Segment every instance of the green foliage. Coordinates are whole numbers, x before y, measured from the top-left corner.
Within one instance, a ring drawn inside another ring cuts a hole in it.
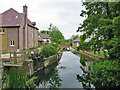
[[[6,54],[12,52],[10,51],[2,51],[2,54]]]
[[[48,29],[49,29],[48,35],[49,34],[51,38],[51,42],[53,43],[60,44],[64,39],[64,37],[58,28],[52,24],[51,23]]]
[[[21,68],[16,69],[18,68],[11,68],[10,71],[10,73],[5,76],[6,80],[5,78],[6,88],[25,88],[26,82],[25,84],[26,81],[25,70],[24,70]]]
[[[80,44],[77,48],[78,52],[80,50],[85,50],[89,51],[90,50],[90,46],[89,42],[84,42],[83,40],[82,44],[80,41]]]
[[[37,78],[38,77],[33,77],[27,81],[27,86],[30,88],[35,88],[36,84],[35,86],[35,81]]]
[[[60,48],[60,44],[55,44],[51,43],[50,45],[54,46],[57,52],[58,52]]]
[[[31,48],[28,48],[28,50],[35,49],[39,48],[37,47],[39,46],[35,46]]]
[[[57,53],[57,52],[56,48],[52,45],[49,44],[44,46],[43,47],[41,50],[42,54],[44,57],[48,57]]]
[[[96,87],[101,88],[103,87],[104,88],[116,87],[120,86],[120,81],[119,77],[120,75],[120,69],[118,64],[118,60],[112,61],[113,60],[108,60],[102,61],[104,60],[100,60],[95,62],[94,62],[91,68],[91,70],[90,74],[91,78],[90,82],[96,85]]]
[[[78,38],[80,36],[78,35],[72,35],[70,38],[72,41]]]
[[[58,44],[63,43],[64,43],[64,39],[65,41],[64,37],[58,28],[51,23],[49,26],[48,31],[43,30],[43,31],[40,32],[45,34],[46,32],[51,38],[51,42],[54,43]]]
[[[80,15],[80,16],[85,17],[87,18],[82,22],[84,23],[79,25],[81,26],[79,26],[77,31],[82,31],[86,32],[83,34],[86,36],[85,39],[91,37],[91,41],[90,39],[89,43],[92,47],[92,50],[96,52],[97,51],[99,52],[102,47],[104,49],[102,50],[107,50],[107,51],[109,55],[109,59],[114,59],[112,60],[120,58],[120,30],[119,32],[120,28],[120,1],[118,2],[83,2],[83,6],[85,6],[86,10],[83,10]]]
[[[85,62],[87,61],[85,59],[81,54],[80,59],[80,63],[84,66],[86,66]]]

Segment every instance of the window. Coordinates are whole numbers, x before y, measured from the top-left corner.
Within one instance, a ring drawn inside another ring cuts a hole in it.
[[[13,39],[11,42],[10,40],[10,46],[15,46],[15,43]]]
[[[4,34],[4,29],[0,29],[0,34]]]
[[[17,19],[18,17],[19,16],[14,17]]]

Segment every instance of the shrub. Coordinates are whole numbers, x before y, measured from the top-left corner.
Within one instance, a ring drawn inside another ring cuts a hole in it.
[[[43,46],[43,48],[41,50],[42,54],[44,57],[48,57],[57,53],[57,51],[55,47],[51,45],[47,45]]]
[[[101,87],[105,88],[118,87],[120,86],[120,78],[119,80],[120,73],[120,69],[119,65],[118,60],[113,60],[115,61],[111,60],[107,60],[103,61],[104,60],[100,60],[98,61],[93,63],[92,67],[91,65],[91,70],[90,74],[91,78],[90,82],[91,82],[95,85],[97,86],[95,87],[101,88]]]

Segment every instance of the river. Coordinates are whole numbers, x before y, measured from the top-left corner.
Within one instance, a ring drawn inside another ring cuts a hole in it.
[[[80,61],[80,57],[76,55],[69,51],[65,51],[65,53],[64,51],[60,61],[58,62],[60,63],[56,63],[52,65],[49,67],[37,72],[35,76],[39,76],[38,77],[35,83],[36,83],[36,87],[39,88],[83,88],[82,83],[80,82],[78,82],[77,77],[77,75],[82,75],[84,73],[80,67],[81,66]]]

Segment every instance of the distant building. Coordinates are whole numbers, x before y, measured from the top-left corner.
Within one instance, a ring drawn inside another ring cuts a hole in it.
[[[80,41],[80,37],[78,37],[78,38],[72,41],[72,46],[75,50],[77,46],[78,48]]]
[[[28,19],[27,14],[28,16],[28,12],[27,8],[29,8],[25,5],[24,7],[23,5],[23,13],[20,13],[18,12],[12,8],[11,8],[8,10],[2,13],[0,19],[0,38],[3,38],[0,41],[0,49],[3,51],[16,51],[18,49],[22,50],[22,49],[36,46],[37,44],[38,46],[38,29],[35,25],[37,24],[34,22],[32,22]]]
[[[51,42],[49,35],[47,33],[43,34],[45,33],[39,33],[39,38],[41,38],[44,42],[44,44],[52,43]]]
[[[40,36],[39,35],[38,42],[38,46],[40,46],[44,45],[44,42]]]

